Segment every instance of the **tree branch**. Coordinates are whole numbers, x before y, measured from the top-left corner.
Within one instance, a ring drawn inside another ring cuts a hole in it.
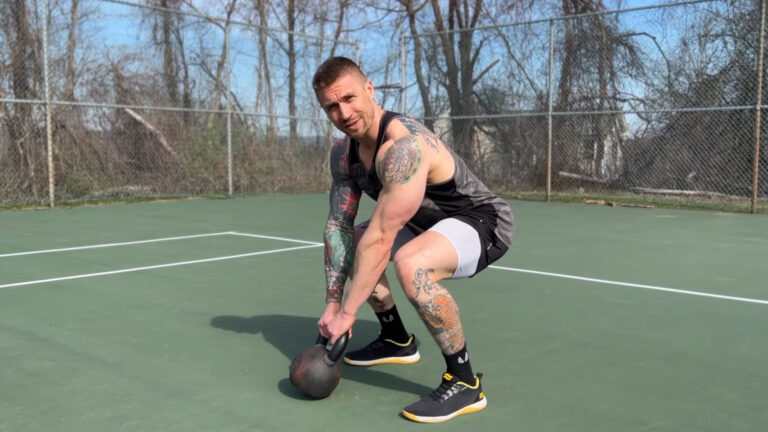
[[[500,62],[500,59],[496,59],[488,66],[476,75],[472,82],[473,86],[477,84],[486,73],[490,71],[496,64]]]
[[[124,111],[138,122],[144,126],[158,141],[163,148],[165,150],[175,159],[179,159],[178,155],[169,144],[164,135],[156,127],[151,124],[137,113],[129,108],[124,108]]]

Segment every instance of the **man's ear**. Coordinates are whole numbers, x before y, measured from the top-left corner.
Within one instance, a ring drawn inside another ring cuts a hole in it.
[[[375,99],[375,89],[371,80],[367,78],[365,85],[365,89],[368,94],[371,98],[371,99]]]

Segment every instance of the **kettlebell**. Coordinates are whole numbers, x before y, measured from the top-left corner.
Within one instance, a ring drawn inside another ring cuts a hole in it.
[[[314,398],[321,399],[329,396],[339,383],[341,376],[341,365],[338,361],[346,348],[349,336],[345,334],[338,338],[330,350],[327,349],[328,339],[319,334],[315,344],[298,354],[291,363],[289,371],[290,382],[303,393]]]

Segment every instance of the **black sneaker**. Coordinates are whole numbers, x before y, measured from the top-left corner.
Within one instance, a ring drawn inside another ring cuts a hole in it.
[[[345,355],[344,360],[347,364],[358,366],[368,366],[391,363],[406,364],[410,364],[418,362],[420,357],[417,347],[415,336],[412,334],[406,343],[399,343],[392,340],[384,338],[380,335],[377,339],[360,349],[349,352]]]
[[[487,406],[487,400],[482,390],[481,382],[482,374],[478,373],[475,379],[475,383],[471,386],[446,372],[443,376],[441,385],[433,392],[403,409],[402,414],[408,419],[419,422],[436,423],[446,421],[457,416],[482,410]]]

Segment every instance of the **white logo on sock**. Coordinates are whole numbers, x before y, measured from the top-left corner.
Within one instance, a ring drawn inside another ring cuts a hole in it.
[[[388,317],[382,317],[382,321],[386,323],[388,323],[393,322],[394,318],[393,315],[389,315]]]
[[[468,352],[466,352],[464,358],[459,357],[458,359],[458,363],[461,364],[463,364],[469,361],[469,357]]]

